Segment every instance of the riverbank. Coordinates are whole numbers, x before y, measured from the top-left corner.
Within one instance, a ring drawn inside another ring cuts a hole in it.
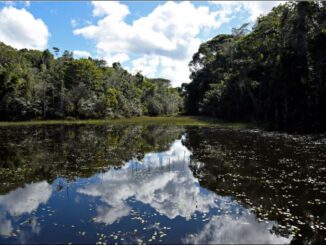
[[[190,126],[207,126],[222,127],[242,129],[249,128],[254,128],[254,125],[249,123],[236,123],[224,122],[215,118],[198,116],[161,116],[157,117],[141,116],[143,117],[123,118],[118,119],[88,120],[35,120],[29,121],[7,122],[0,122],[0,127],[17,126],[27,126],[50,125],[101,125],[110,124],[114,125],[123,124],[134,124],[157,125],[163,125]]]

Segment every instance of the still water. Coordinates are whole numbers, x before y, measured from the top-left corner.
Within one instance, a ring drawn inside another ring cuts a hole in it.
[[[295,136],[250,130],[238,130],[196,127],[150,126],[85,126],[72,126],[4,127],[0,129],[0,243],[156,243],[275,243],[279,244],[300,243],[326,243],[326,137],[322,135],[316,136]]]

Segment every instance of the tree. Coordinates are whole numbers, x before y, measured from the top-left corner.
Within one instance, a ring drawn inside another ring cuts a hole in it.
[[[191,83],[183,86],[187,113],[208,115],[230,120],[241,120],[258,122],[272,129],[291,131],[318,131],[326,129],[325,118],[325,88],[325,76],[321,69],[324,65],[325,49],[323,41],[326,31],[325,4],[321,2],[292,2],[278,6],[265,16],[259,17],[251,32],[248,33],[246,24],[232,30],[232,35],[221,34],[200,45],[198,52],[194,54],[189,66],[191,73]]]
[[[56,57],[48,50],[41,51],[24,49],[17,50],[0,42],[0,120],[26,120],[36,118],[48,119],[53,118],[97,118],[138,116],[149,113],[150,102],[159,99],[161,108],[155,115],[175,114],[182,109],[179,105],[182,100],[176,88],[170,87],[170,81],[162,79],[148,79],[140,73],[132,75],[118,63],[114,63],[113,67],[109,67],[104,60],[91,58],[83,59],[74,59],[72,53],[66,50],[59,58],[59,48],[53,47]]]

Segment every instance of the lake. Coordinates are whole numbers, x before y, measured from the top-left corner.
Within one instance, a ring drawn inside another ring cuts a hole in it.
[[[252,130],[226,129],[216,127],[129,125],[45,125],[39,126],[0,127],[0,243],[138,243],[285,243],[326,243],[326,135],[297,136]]]

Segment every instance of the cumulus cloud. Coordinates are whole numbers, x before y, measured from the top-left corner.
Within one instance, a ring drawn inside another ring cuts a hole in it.
[[[129,14],[130,14],[128,7],[125,5],[123,5],[118,2],[110,1],[106,2],[102,1],[96,1],[92,2],[94,8],[93,9],[93,15],[96,16],[101,16],[108,15],[112,16],[113,19],[118,19],[118,20],[122,19]]]
[[[238,2],[234,1],[214,2],[210,5],[206,6],[194,6],[193,3],[184,1],[180,2],[165,2],[156,7],[152,12],[147,15],[134,20],[132,23],[127,23],[125,19],[130,13],[128,6],[119,2],[111,1],[106,2],[96,1],[92,3],[93,9],[92,14],[99,19],[96,24],[87,25],[81,28],[75,29],[73,33],[95,41],[98,56],[107,60],[108,64],[115,62],[122,62],[130,61],[130,70],[133,72],[141,71],[144,75],[151,77],[163,77],[172,80],[174,86],[181,85],[182,82],[189,82],[189,73],[188,64],[191,59],[193,54],[197,51],[201,42],[206,41],[200,39],[200,35],[206,31],[217,30],[221,25],[230,21],[239,13],[247,12],[250,16],[249,20],[254,20],[258,15],[266,13],[280,2]]]
[[[83,50],[74,50],[73,53],[74,57],[77,58],[87,58],[91,56],[92,55],[88,52]]]
[[[116,2],[108,2],[92,2],[93,8],[93,16],[101,17],[96,25],[90,25],[74,30],[74,35],[80,35],[88,39],[95,40],[98,56],[106,59],[109,64],[116,61],[124,62],[128,60],[130,56],[136,57],[131,62],[131,71],[141,71],[146,75],[151,77],[158,76],[169,78],[174,81],[174,85],[178,85],[189,80],[189,73],[187,65],[192,55],[197,49],[201,41],[198,37],[202,30],[207,29],[217,29],[222,23],[219,19],[219,12],[210,11],[209,6],[203,6],[195,7],[191,2],[166,2],[158,6],[150,13],[146,16],[138,18],[129,25],[124,19],[130,12],[127,5]]]
[[[18,9],[11,6],[7,6],[0,10],[0,41],[19,49],[23,48],[38,49],[45,49],[47,45],[48,39],[50,35],[47,27],[44,22],[40,19],[35,18],[31,13],[24,9]]]
[[[139,72],[140,71],[150,77],[154,77],[159,66],[161,58],[158,56],[154,56],[144,55],[144,56],[133,60],[132,63],[132,72],[135,73]]]
[[[115,53],[115,54],[108,56],[101,57],[110,65],[111,65],[115,62],[119,62],[122,63],[128,60],[129,60],[129,56],[127,54],[123,53]]]

